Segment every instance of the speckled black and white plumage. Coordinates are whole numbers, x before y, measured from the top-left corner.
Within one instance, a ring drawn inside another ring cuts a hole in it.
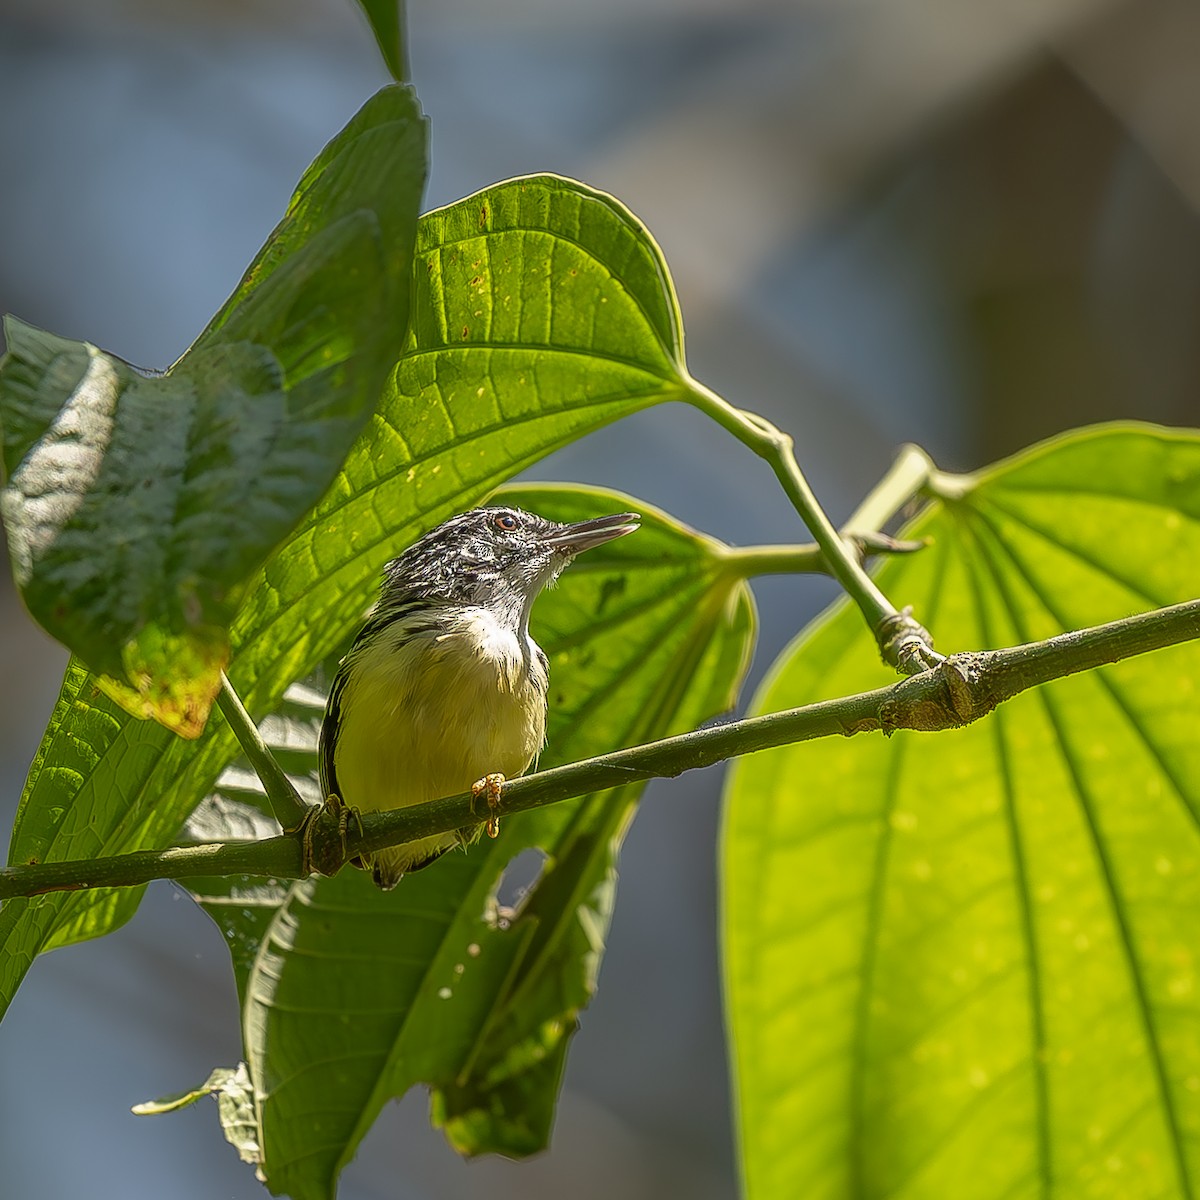
[[[379,601],[341,665],[330,692],[320,738],[319,764],[323,791],[364,812],[398,808],[465,791],[486,774],[520,775],[538,755],[544,738],[549,663],[528,632],[533,602],[579,552],[636,529],[637,516],[625,513],[566,526],[515,508],[490,507],[459,514],[426,534],[386,567]],[[457,834],[444,834],[376,852],[367,863],[380,887],[393,887],[403,873],[426,866],[461,840]]]

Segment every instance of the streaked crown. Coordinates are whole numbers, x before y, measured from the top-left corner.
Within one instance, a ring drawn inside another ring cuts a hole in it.
[[[381,606],[417,601],[483,606],[519,621],[541,589],[552,583],[577,553],[637,529],[638,516],[627,512],[572,524],[558,523],[516,507],[483,507],[453,517],[426,534],[386,567]]]

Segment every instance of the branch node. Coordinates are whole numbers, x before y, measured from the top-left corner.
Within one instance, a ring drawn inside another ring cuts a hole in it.
[[[930,543],[930,539],[924,538],[917,540],[895,538],[880,532],[844,533],[843,538],[852,545],[861,560],[867,557],[888,554],[905,554],[914,553],[927,547]]]
[[[912,606],[907,606],[900,611],[886,615],[876,624],[875,635],[883,660],[903,674],[913,676],[934,668],[945,662],[945,658],[934,650],[931,634],[912,616]]]
[[[979,669],[982,664],[978,654],[964,653],[952,656],[944,660],[940,667],[940,674],[945,688],[950,710],[961,725],[969,724],[996,708],[996,701],[983,691],[984,674]]]
[[[884,735],[889,735],[899,729],[932,732],[958,728],[974,722],[994,710],[1001,699],[989,684],[987,656],[975,653],[965,653],[942,659],[932,670],[908,678],[897,685],[889,699],[880,706],[880,719]]]

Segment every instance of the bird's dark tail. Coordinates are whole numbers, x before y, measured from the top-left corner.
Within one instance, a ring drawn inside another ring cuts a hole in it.
[[[394,889],[404,875],[423,869],[459,845],[461,841],[457,839],[446,844],[424,848],[418,843],[409,843],[393,848],[377,851],[356,861],[356,865],[371,869],[375,884],[383,891]],[[414,849],[425,851],[414,858]]]

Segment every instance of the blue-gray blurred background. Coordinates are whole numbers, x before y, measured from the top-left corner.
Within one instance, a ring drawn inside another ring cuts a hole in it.
[[[646,221],[662,244],[680,290],[693,373],[735,402],[766,414],[795,434],[801,460],[834,517],[846,515],[906,439],[921,442],[945,469],[970,469],[1065,427],[1121,416],[1196,425],[1200,347],[1200,10],[1185,0],[410,0],[411,70],[434,131],[430,207],[511,175],[555,170],[615,193]],[[170,364],[204,325],[275,222],[305,164],[385,79],[369,34],[351,0],[0,0],[0,309],[151,367]],[[651,787],[623,857],[618,908],[599,990],[572,1051],[553,1150],[531,1164],[461,1163],[427,1127],[423,1095],[388,1110],[345,1176],[342,1197],[726,1197],[736,1188],[717,971],[714,863],[719,771]],[[239,1037],[228,959],[215,929],[173,886],[152,886],[136,920],[111,938],[38,961],[0,1031],[0,1160],[11,1196],[204,1200],[265,1194],[222,1142],[211,1105],[153,1121],[129,1116],[130,1104],[201,1081],[212,1066],[237,1061]],[[765,468],[691,412],[666,407],[631,419],[555,456],[534,474],[624,488],[733,543],[796,540],[796,522]],[[66,658],[25,618],[5,576],[0,591],[0,815],[8,825]],[[826,583],[796,578],[761,583],[762,638],[753,678],[833,592]]]

